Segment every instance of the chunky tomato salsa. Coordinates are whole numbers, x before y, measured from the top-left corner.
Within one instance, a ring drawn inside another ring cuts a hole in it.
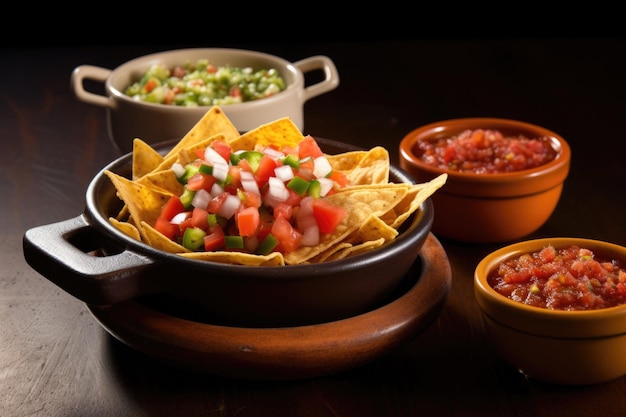
[[[612,307],[626,303],[626,271],[624,261],[600,257],[590,250],[573,245],[559,250],[549,246],[538,251],[505,261],[496,268],[488,278],[489,284],[501,294],[511,299],[528,305],[557,310],[588,310]]]
[[[557,154],[548,137],[534,138],[528,138],[522,135],[516,136],[506,136],[498,130],[482,129],[467,130],[458,135],[433,141],[417,141],[414,151],[425,163],[443,169],[455,171],[481,174],[513,172],[528,169],[542,165],[554,159]]]

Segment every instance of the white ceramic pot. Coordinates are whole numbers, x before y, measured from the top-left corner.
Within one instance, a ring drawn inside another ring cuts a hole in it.
[[[133,59],[112,70],[90,65],[82,65],[75,68],[71,76],[71,87],[78,100],[105,108],[107,112],[109,137],[122,153],[131,152],[133,138],[139,138],[148,143],[152,144],[182,137],[208,111],[209,107],[186,107],[149,103],[136,100],[123,93],[127,86],[141,77],[152,64],[159,63],[168,68],[202,58],[208,59],[213,65],[248,66],[255,68],[276,68],[285,81],[287,89],[270,97],[238,104],[222,105],[222,109],[239,131],[244,132],[283,117],[290,117],[299,128],[303,129],[303,109],[306,101],[336,88],[339,84],[339,76],[332,59],[322,55],[314,56],[292,63],[280,57],[256,51],[222,48],[193,48],[160,52]],[[306,86],[304,73],[323,70],[324,78],[319,82]],[[104,83],[104,95],[87,91],[84,86],[86,80]]]

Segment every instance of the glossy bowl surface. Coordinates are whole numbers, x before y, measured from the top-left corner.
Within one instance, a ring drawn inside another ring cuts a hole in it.
[[[544,224],[552,214],[558,203],[570,167],[571,151],[566,141],[556,133],[539,126],[516,120],[493,118],[462,118],[436,122],[417,128],[406,135],[399,144],[400,167],[416,178],[420,182],[427,181],[444,172],[448,173],[447,183],[432,197],[437,213],[432,230],[436,235],[464,242],[479,243],[492,243],[512,241],[531,234]],[[457,135],[468,129],[492,129],[501,131],[505,136],[522,134],[529,138],[548,136],[558,153],[555,159],[539,167],[511,173],[487,174],[464,173],[436,168],[422,162],[414,151],[417,141],[431,141]]]
[[[275,267],[233,265],[188,259],[158,250],[129,237],[111,225],[109,218],[118,214],[122,207],[113,185],[103,171],[109,170],[128,177],[131,171],[132,154],[128,154],[112,162],[93,178],[86,193],[86,207],[83,214],[73,219],[28,230],[24,238],[24,252],[27,262],[47,278],[74,296],[91,305],[109,305],[143,297],[158,299],[160,303],[183,308],[205,317],[212,323],[235,326],[250,326],[279,327],[320,323],[349,317],[375,307],[388,298],[404,278],[416,260],[432,226],[434,211],[431,200],[427,199],[418,211],[407,220],[394,240],[374,250],[347,258],[318,264],[306,264]],[[316,138],[323,150],[330,154],[346,152],[357,148],[340,142]],[[405,172],[392,165],[390,169],[390,180],[394,182],[415,182]],[[171,142],[157,147],[164,153],[175,143]],[[89,256],[96,251],[106,256]]]
[[[339,75],[333,61],[324,55],[311,56],[294,62],[264,52],[230,48],[189,48],[157,52],[130,60],[113,69],[104,68],[91,65],[80,65],[72,71],[70,85],[78,100],[106,109],[110,139],[122,153],[131,152],[133,139],[139,138],[151,145],[182,136],[209,110],[206,106],[188,107],[149,103],[133,99],[124,93],[127,86],[136,81],[154,64],[158,63],[168,68],[205,58],[217,66],[249,66],[256,69],[276,68],[285,81],[286,89],[270,97],[242,103],[220,106],[239,131],[243,132],[283,117],[290,117],[301,130],[304,126],[303,107],[308,100],[335,89],[339,84]],[[318,82],[305,85],[305,74],[319,70],[323,75]],[[85,85],[87,81],[103,84],[104,94],[99,94],[86,89]]]
[[[486,331],[496,351],[510,364],[531,377],[557,384],[578,385],[599,383],[614,379],[626,374],[626,305],[602,309],[582,311],[564,311],[530,306],[510,299],[498,293],[487,282],[488,274],[504,260],[539,250],[549,245],[559,248],[575,245],[592,250],[596,255],[626,261],[626,247],[598,240],[568,237],[556,237],[523,241],[503,247],[489,254],[480,261],[475,270],[474,281],[475,297],[483,315]]]

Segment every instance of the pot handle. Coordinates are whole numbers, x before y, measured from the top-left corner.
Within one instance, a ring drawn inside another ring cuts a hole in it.
[[[84,80],[90,80],[102,83],[105,83],[112,71],[108,69],[90,65],[82,65],[75,68],[72,73],[70,85],[73,92],[79,100],[91,104],[107,108],[114,108],[113,100],[108,97],[85,90],[84,85]]]
[[[145,292],[153,292],[154,288],[147,288],[139,282],[146,270],[155,265],[153,260],[145,256],[126,250],[109,255],[99,252],[108,247],[112,254],[114,246],[99,232],[91,226],[83,214],[74,218],[59,222],[33,228],[26,231],[23,238],[23,249],[25,260],[35,270],[70,294],[89,304],[101,305],[112,304],[133,298]]]
[[[339,74],[333,61],[328,56],[318,55],[303,59],[293,63],[302,73],[305,73],[316,70],[322,70],[324,73],[324,80],[306,87],[304,89],[303,101],[305,102],[310,99],[332,90],[334,90],[339,84]]]

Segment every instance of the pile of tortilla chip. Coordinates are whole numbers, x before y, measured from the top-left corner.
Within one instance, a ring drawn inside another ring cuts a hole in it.
[[[253,150],[259,145],[296,146],[305,136],[289,118],[282,118],[241,134],[218,106],[213,106],[196,124],[167,154],[163,155],[139,138],[134,140],[132,159],[132,177],[127,178],[110,171],[105,171],[116,189],[117,195],[124,203],[124,207],[117,216],[109,219],[112,224],[124,233],[157,249],[194,259],[241,265],[291,265],[307,263],[316,263],[340,259],[377,248],[396,237],[403,222],[419,209],[421,204],[446,182],[446,173],[427,183],[415,184],[389,182],[390,162],[388,152],[382,147],[327,156],[334,170],[341,170],[350,181],[349,185],[324,198],[347,209],[348,214],[333,233],[323,235],[318,246],[303,246],[290,253],[274,252],[268,255],[257,255],[234,251],[193,252],[163,235],[153,227],[165,202],[173,195],[180,195],[184,189],[171,168],[175,163],[184,165],[196,159],[196,151],[206,148],[212,141],[221,140],[229,143],[233,150]]]

